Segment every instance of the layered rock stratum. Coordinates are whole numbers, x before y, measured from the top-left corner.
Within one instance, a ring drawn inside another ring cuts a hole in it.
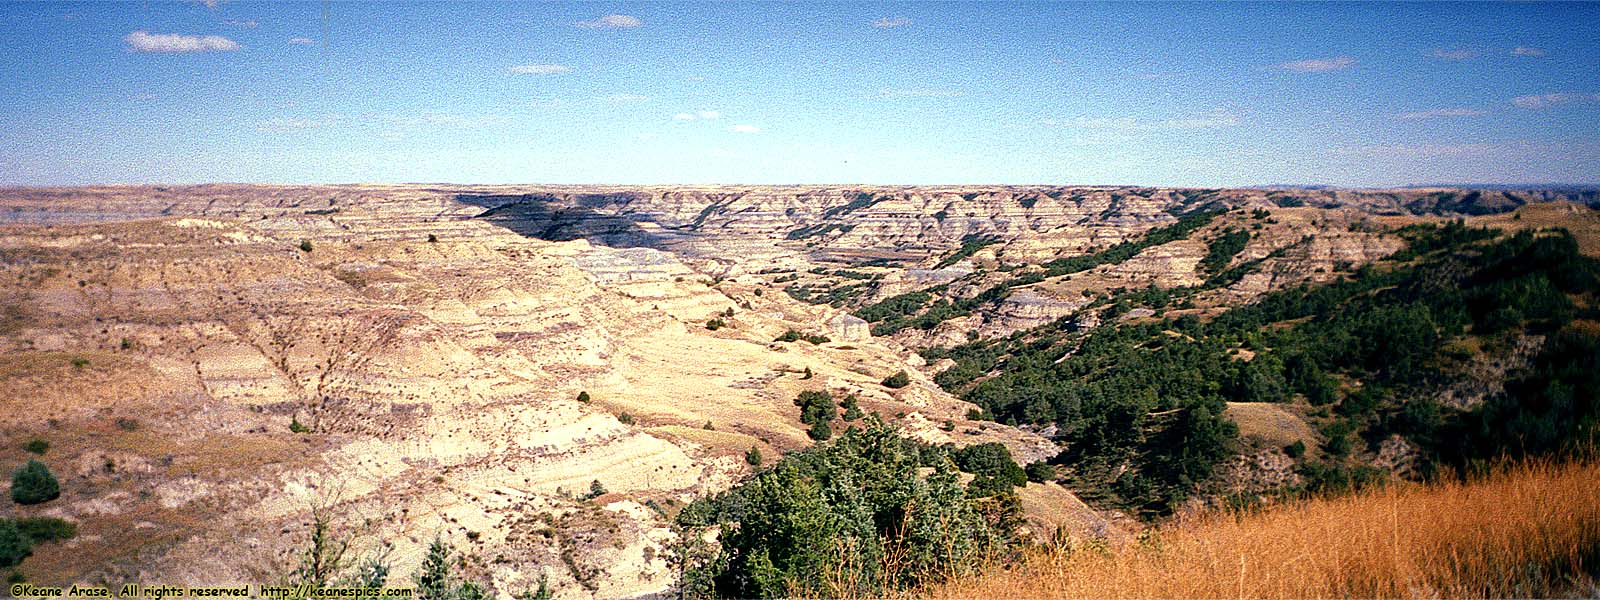
[[[1208,239],[1231,227],[1255,229],[1231,265],[1254,265],[1238,282],[1205,293],[1197,310],[1241,302],[1280,286],[1330,278],[1394,251],[1400,243],[1373,224],[1501,212],[1532,202],[1600,203],[1593,191],[1349,190],[1200,190],[1143,188],[949,187],[283,186],[207,185],[0,189],[0,432],[6,464],[25,461],[19,442],[39,437],[52,443],[43,459],[62,480],[62,499],[20,513],[65,517],[81,524],[77,539],[40,547],[26,568],[32,582],[271,581],[285,574],[316,510],[386,550],[397,574],[414,570],[428,541],[441,536],[471,558],[468,569],[506,595],[530,587],[543,573],[565,598],[641,596],[665,592],[674,580],[665,552],[673,537],[664,513],[697,496],[726,489],[751,470],[743,455],[753,445],[771,460],[810,443],[792,400],[803,389],[857,395],[863,409],[933,443],[1003,442],[1022,463],[1052,457],[1066,441],[967,416],[974,407],[940,390],[913,348],[1006,334],[1074,314],[1106,289],[1197,285]],[[1189,238],[1149,248],[1129,260],[1025,286],[967,316],[884,339],[845,311],[877,298],[942,285],[951,298],[971,297],[1015,268],[1103,249],[1207,209],[1235,209]],[[1080,535],[1115,535],[1115,517],[1096,513],[1058,485],[1030,485],[1022,495],[1040,533],[1060,525]],[[802,303],[783,291],[797,285],[829,290],[870,280],[834,305]],[[996,242],[947,265],[942,259],[977,237]],[[773,341],[789,330],[830,337],[823,343]],[[904,369],[914,384],[895,391],[879,382]]]

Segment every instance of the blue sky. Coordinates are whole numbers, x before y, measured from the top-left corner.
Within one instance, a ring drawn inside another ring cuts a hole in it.
[[[153,2],[0,4],[0,185],[130,182],[793,183],[1011,183],[1215,186],[1289,183],[1376,186],[1428,183],[1595,183],[1600,177],[1600,4],[1443,4],[713,3],[291,3]]]

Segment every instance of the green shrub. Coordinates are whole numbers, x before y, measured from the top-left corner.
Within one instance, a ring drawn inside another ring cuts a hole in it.
[[[59,518],[49,517],[27,517],[14,520],[16,527],[34,543],[41,543],[71,539],[76,536],[77,526],[73,523]]]
[[[303,252],[310,253],[313,249],[313,244],[308,240],[301,240],[299,244],[299,249]]]
[[[310,428],[299,422],[296,417],[292,417],[289,429],[292,433],[302,434],[311,432]]]
[[[1304,442],[1300,440],[1296,440],[1295,442],[1284,447],[1284,451],[1290,458],[1299,458],[1303,456],[1307,448]]]
[[[792,454],[720,496],[698,500],[678,514],[678,524],[692,532],[709,525],[720,529],[720,555],[687,566],[685,581],[714,581],[716,595],[741,598],[808,597],[886,597],[891,590],[908,590],[976,572],[988,558],[1004,555],[1012,547],[1018,512],[1014,500],[969,498],[953,465],[936,450],[924,470],[923,449],[874,418],[863,429],[851,429],[832,441]],[[885,568],[894,555],[893,569]],[[829,587],[842,581],[846,587]]]
[[[1024,468],[1028,481],[1039,483],[1053,481],[1056,479],[1056,470],[1054,466],[1042,461],[1031,463]]]
[[[815,441],[826,441],[832,437],[832,428],[828,421],[815,421],[807,431],[808,436]]]
[[[45,465],[37,460],[30,460],[26,465],[14,472],[12,479],[11,496],[16,503],[25,505],[38,504],[52,500],[60,496],[58,482]]]
[[[425,600],[487,600],[492,596],[485,585],[471,581],[464,581],[452,573],[452,565],[459,563],[458,559],[452,559],[453,548],[437,536],[430,545],[419,570],[414,577],[416,595]]]
[[[909,385],[910,381],[908,373],[903,370],[881,381],[883,386],[893,389],[898,389],[903,388]]]
[[[759,467],[762,461],[762,454],[757,446],[752,445],[745,455],[745,460],[749,465]]]
[[[631,425],[635,423],[634,417],[630,414],[626,412],[623,412],[617,415],[618,421],[626,425]]]
[[[19,529],[14,522],[6,519],[0,519],[0,567],[8,567],[18,564],[25,558],[31,554],[32,543]]]
[[[724,321],[719,318],[714,318],[706,322],[706,329],[713,331],[726,327],[727,325]]]
[[[37,455],[42,455],[49,449],[50,445],[48,442],[42,439],[34,439],[24,444],[23,448],[26,452]]]

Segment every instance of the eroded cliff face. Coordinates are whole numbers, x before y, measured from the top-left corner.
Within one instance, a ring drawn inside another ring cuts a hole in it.
[[[825,333],[840,311],[796,303],[773,287],[712,279],[661,250],[532,239],[471,216],[478,212],[426,194],[395,202],[382,192],[314,189],[304,197],[188,199],[159,217],[143,209],[170,198],[87,201],[93,224],[9,225],[0,240],[0,276],[9,282],[0,325],[0,427],[9,441],[45,437],[53,446],[44,459],[62,479],[63,498],[38,509],[81,523],[79,539],[45,547],[28,564],[32,581],[173,580],[200,582],[254,581],[288,572],[291,547],[304,541],[309,510],[321,506],[348,528],[366,528],[367,539],[389,541],[396,573],[411,573],[436,534],[475,559],[469,568],[507,594],[531,586],[544,572],[566,597],[614,597],[660,592],[673,580],[664,558],[671,533],[657,509],[725,488],[750,471],[742,453],[757,446],[769,460],[809,443],[791,400],[803,389],[859,395],[862,407],[931,442],[1003,441],[1024,461],[1053,455],[1059,448],[1037,435],[964,418],[970,408],[932,385],[902,348],[867,339],[819,344],[772,342],[788,329]],[[890,391],[878,382],[902,369],[913,372],[914,386]],[[19,444],[6,444],[0,460],[22,461]],[[711,332],[704,324],[715,316],[731,326]],[[605,493],[584,502],[596,481]]]
[[[1251,265],[1238,280],[1196,295],[1194,311],[1234,304],[1292,283],[1330,279],[1398,249],[1399,240],[1379,232],[1389,213],[1491,209],[1544,196],[1503,194],[1445,198],[1437,191],[1382,192],[998,187],[899,188],[895,187],[215,186],[0,191],[0,431],[7,440],[50,439],[46,461],[62,480],[63,498],[26,511],[79,521],[79,539],[40,547],[27,569],[34,582],[178,579],[195,583],[270,580],[283,572],[315,506],[372,540],[389,540],[396,573],[410,573],[435,535],[475,558],[468,570],[511,595],[547,574],[561,597],[616,597],[660,592],[673,580],[664,556],[673,536],[658,510],[724,488],[751,471],[742,454],[753,445],[771,460],[808,442],[792,399],[803,389],[848,394],[908,434],[933,443],[1003,442],[1023,464],[1055,455],[1060,446],[1032,432],[964,418],[971,408],[930,383],[942,365],[925,365],[910,349],[1002,335],[1075,314],[1113,290],[1202,285],[1209,242],[1232,228],[1251,236],[1223,268]],[[933,327],[874,338],[844,313],[874,299],[939,286],[945,299],[968,298],[1046,261],[1110,248],[1197,210],[1232,209],[1186,238],[1148,248],[1127,260],[1017,287],[1002,299]],[[1039,528],[1108,533],[1111,524],[1054,484],[1022,493]],[[833,337],[828,343],[773,342],[790,329]],[[978,236],[996,240],[962,259],[944,260]],[[891,391],[878,382],[903,369],[914,385]],[[18,444],[5,444],[0,462],[25,461]],[[605,493],[582,501],[596,481]]]

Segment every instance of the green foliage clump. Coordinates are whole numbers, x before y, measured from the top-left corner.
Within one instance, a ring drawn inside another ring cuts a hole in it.
[[[804,334],[794,329],[790,329],[773,341],[778,342],[793,342],[803,340],[815,345],[820,344],[827,343],[831,341],[828,337],[817,334]]]
[[[860,409],[857,397],[853,394],[848,396],[841,402],[841,406],[845,411],[841,418],[846,421],[855,421],[863,417],[864,413]]]
[[[830,422],[835,415],[836,405],[829,393],[822,391],[807,390],[800,393],[794,401],[795,405],[801,408],[800,422],[810,425],[808,434],[813,440],[821,441],[829,439],[832,435]]]
[[[881,382],[883,386],[893,389],[899,389],[907,386],[911,383],[907,371],[902,370],[888,377]]]
[[[298,247],[303,252],[310,253],[313,249],[312,243],[308,240],[301,240]]]
[[[1317,473],[1320,488],[1344,489],[1371,478],[1340,463],[1367,445],[1397,433],[1424,447],[1423,463],[1465,465],[1499,455],[1564,453],[1595,439],[1600,410],[1594,401],[1597,335],[1574,321],[1600,301],[1600,263],[1579,253],[1574,238],[1564,231],[1525,231],[1503,237],[1457,224],[1402,229],[1411,244],[1400,261],[1365,267],[1332,283],[1285,288],[1202,322],[1192,317],[1113,325],[1079,333],[1065,319],[1011,337],[922,352],[925,359],[952,358],[956,366],[935,376],[936,382],[1006,423],[1054,424],[1074,443],[1055,461],[1087,497],[1162,515],[1207,477],[1216,463],[1229,455],[1236,428],[1221,416],[1227,402],[1278,402],[1303,397],[1314,406],[1330,406],[1324,449],[1334,460]],[[1450,349],[1452,341],[1476,337],[1482,345],[1507,345],[1527,334],[1545,335],[1544,349],[1527,369],[1513,374],[1503,393],[1471,412],[1443,408],[1432,399],[1469,372],[1472,354]],[[1238,359],[1238,349],[1252,350],[1252,360]]]
[[[298,421],[297,417],[292,416],[290,426],[289,424],[289,429],[292,433],[301,434],[310,433],[310,428]]]
[[[36,438],[29,441],[23,445],[23,449],[30,454],[41,455],[48,451],[50,445],[48,441]]]
[[[0,567],[8,567],[18,564],[32,553],[32,542],[17,526],[14,522],[8,519],[0,519]]]
[[[749,465],[759,467],[762,462],[762,454],[757,446],[752,445],[745,454],[745,460]]]
[[[832,442],[787,455],[782,461],[721,495],[696,501],[679,514],[678,523],[692,533],[709,526],[720,528],[721,553],[687,569],[686,581],[703,582],[711,595],[740,598],[883,596],[890,590],[906,590],[977,571],[987,558],[1007,551],[1014,542],[1017,510],[1014,496],[973,498],[963,489],[955,466],[938,448],[928,451],[873,418],[865,428],[850,430]]]
[[[77,528],[76,524],[59,518],[51,517],[25,517],[14,520],[15,526],[35,544],[71,539],[76,536]]]
[[[1250,239],[1250,233],[1236,228],[1230,228],[1209,242],[1207,255],[1200,261],[1199,266],[1204,273],[1213,274],[1220,272],[1231,262],[1233,258],[1243,250]]]
[[[1204,211],[1182,217],[1176,223],[1148,231],[1137,240],[1122,242],[1108,249],[1088,255],[1050,261],[1045,264],[1047,272],[1046,277],[1052,277],[1085,271],[1104,264],[1117,264],[1130,259],[1146,249],[1186,238],[1194,231],[1210,223],[1221,211]]]
[[[27,505],[43,503],[57,498],[60,494],[59,485],[56,479],[44,464],[36,460],[29,460],[27,464],[15,471],[12,478],[11,496],[17,504]]]
[[[1044,461],[1039,461],[1028,464],[1024,469],[1028,481],[1036,483],[1040,483],[1054,481],[1057,476],[1055,467]]]
[[[1028,480],[1025,472],[1013,459],[1009,451],[1003,444],[992,442],[955,449],[950,454],[952,460],[963,471],[974,474],[975,478],[969,485],[969,492],[977,496],[990,496],[999,493],[1011,493],[1014,487],[1025,485]]]
[[[635,422],[635,418],[631,414],[626,412],[622,412],[617,415],[617,418],[620,423],[627,425],[633,425]]]
[[[706,329],[713,331],[723,328],[727,326],[726,322],[719,318],[712,318],[705,325]]]
[[[453,565],[460,561],[452,559],[453,548],[437,536],[430,545],[419,570],[414,577],[416,597],[426,600],[486,600],[492,596],[485,585],[476,582],[463,580],[452,573]]]
[[[577,402],[587,403],[591,401],[591,395],[586,391],[580,391],[576,398]]]
[[[998,238],[979,236],[970,236],[964,238],[961,246],[956,250],[938,262],[933,268],[937,270],[945,268],[971,256],[983,248],[999,242]]]

